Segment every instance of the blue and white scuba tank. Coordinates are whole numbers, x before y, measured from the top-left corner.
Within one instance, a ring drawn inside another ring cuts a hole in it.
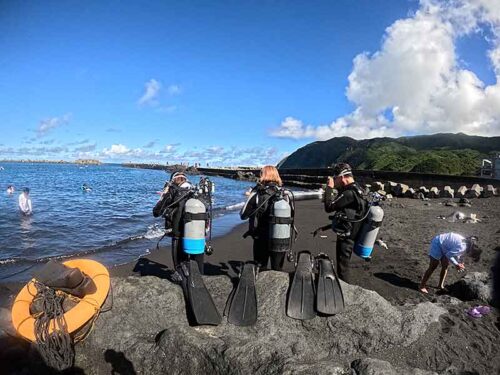
[[[384,211],[380,206],[376,205],[371,205],[368,211],[365,219],[361,227],[354,246],[354,253],[362,258],[366,260],[370,260],[372,251],[384,216]]]
[[[183,250],[185,253],[195,255],[204,253],[205,251],[206,237],[205,239],[206,231],[206,227],[207,213],[205,204],[197,198],[191,198],[186,201],[184,209],[184,235],[182,239]]]

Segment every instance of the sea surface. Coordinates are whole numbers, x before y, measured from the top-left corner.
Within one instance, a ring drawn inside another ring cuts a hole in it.
[[[24,281],[31,277],[33,270],[50,259],[62,260],[74,257],[88,257],[112,266],[130,262],[154,249],[163,232],[164,219],[152,217],[152,210],[169,175],[165,171],[127,168],[120,165],[83,166],[71,164],[19,163],[0,163],[0,282],[11,281]],[[223,235],[241,222],[238,213],[245,199],[244,193],[253,183],[215,177],[209,177],[215,183],[213,236]],[[23,217],[18,208],[18,197],[24,187],[29,187],[33,206],[33,215]],[[15,185],[16,191],[12,196],[6,193],[7,185]],[[85,183],[93,189],[89,192],[84,192],[81,187]],[[200,176],[190,176],[190,181],[197,184]],[[168,244],[169,239],[165,238],[161,244]]]

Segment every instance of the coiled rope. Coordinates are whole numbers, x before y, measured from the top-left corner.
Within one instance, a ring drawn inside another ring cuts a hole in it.
[[[62,305],[65,297],[64,293],[60,293],[52,289],[37,281],[33,281],[37,290],[37,297],[41,302],[42,310],[35,315],[35,328],[36,346],[46,364],[60,371],[64,370],[73,366],[74,358],[75,355],[71,336],[68,332],[67,326]],[[52,327],[52,332],[49,331]]]

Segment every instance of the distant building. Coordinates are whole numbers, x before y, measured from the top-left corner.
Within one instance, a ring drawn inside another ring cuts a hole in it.
[[[491,154],[491,159],[483,159],[481,169],[481,177],[484,177],[498,179],[500,180],[500,154],[499,152]]]

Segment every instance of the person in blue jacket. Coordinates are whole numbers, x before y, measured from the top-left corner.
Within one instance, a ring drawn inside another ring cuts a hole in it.
[[[430,261],[429,266],[423,276],[419,287],[419,291],[425,294],[429,293],[426,285],[428,280],[440,263],[441,269],[438,289],[445,290],[444,284],[450,262],[459,272],[465,271],[464,256],[469,256],[477,263],[480,259],[481,251],[477,245],[478,238],[474,236],[466,237],[456,233],[446,233],[435,236],[432,240],[429,251],[429,255]]]

